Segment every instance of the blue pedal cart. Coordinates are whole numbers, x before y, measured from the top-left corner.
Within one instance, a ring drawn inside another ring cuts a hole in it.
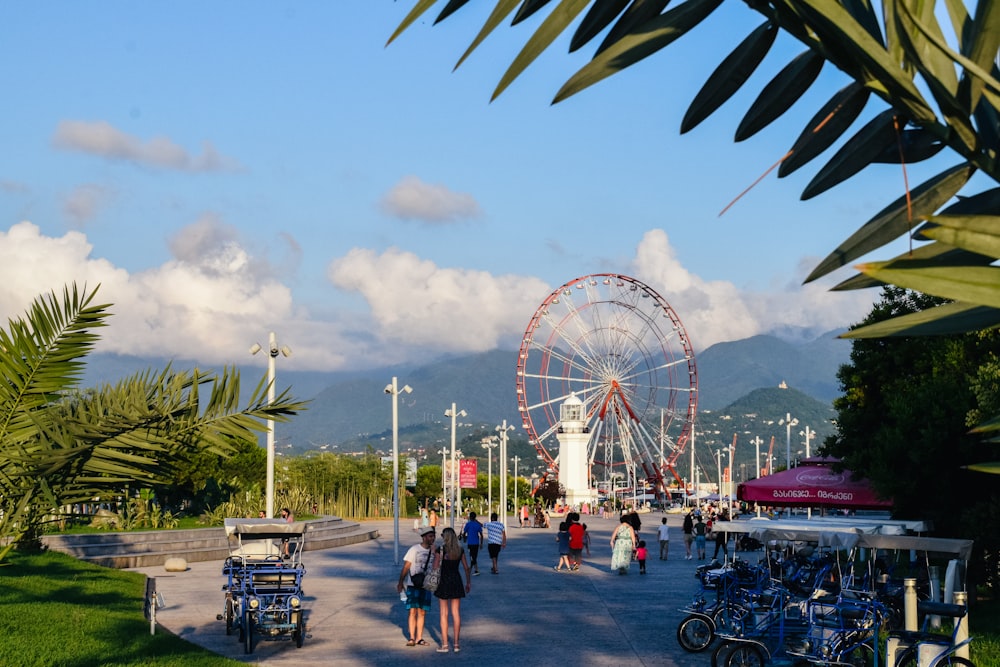
[[[226,580],[223,589],[225,595],[223,612],[216,617],[225,621],[227,634],[237,634],[247,654],[252,653],[256,640],[290,639],[298,647],[302,646],[305,636],[305,612],[303,608],[302,579],[306,571],[301,562],[306,522],[286,522],[269,519],[236,519],[226,518],[224,523],[231,553],[225,560],[222,573]]]

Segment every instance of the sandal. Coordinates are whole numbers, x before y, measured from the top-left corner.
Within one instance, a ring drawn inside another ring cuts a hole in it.
[[[453,651],[456,653],[460,652],[461,649],[459,645],[455,643]]]
[[[416,645],[421,646],[429,646],[429,644],[426,640],[422,639],[420,639],[415,642]]]
[[[406,646],[409,647],[415,646],[416,642],[415,640],[411,638],[406,642]]]
[[[448,645],[441,645],[437,650],[436,648],[436,652],[441,653],[448,653],[449,649]]]

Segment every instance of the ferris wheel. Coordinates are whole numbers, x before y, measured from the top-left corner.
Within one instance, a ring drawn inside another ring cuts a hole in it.
[[[593,274],[570,281],[552,292],[537,309],[527,327],[519,350],[516,385],[519,410],[529,439],[552,475],[558,470],[557,435],[561,404],[574,395],[584,403],[584,413],[589,434],[588,457],[592,486],[611,485],[625,472],[633,480],[644,479],[662,492],[666,472],[679,480],[674,466],[692,434],[697,410],[697,373],[693,349],[678,315],[655,290],[633,278],[617,274]]]

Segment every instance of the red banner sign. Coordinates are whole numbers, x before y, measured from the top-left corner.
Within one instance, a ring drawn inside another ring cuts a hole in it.
[[[459,485],[461,489],[477,488],[477,459],[461,459],[459,462]]]

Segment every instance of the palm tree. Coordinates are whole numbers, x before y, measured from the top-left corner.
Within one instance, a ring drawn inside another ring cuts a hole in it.
[[[115,384],[82,391],[77,387],[86,356],[98,338],[97,330],[106,325],[109,304],[94,304],[97,289],[80,291],[75,285],[64,288],[61,300],[55,293],[37,298],[24,317],[10,320],[8,330],[0,330],[0,363],[5,381],[0,386],[0,545],[0,561],[14,545],[36,544],[43,521],[64,506],[123,494],[125,487],[135,489],[170,480],[172,458],[180,451],[202,449],[225,455],[233,450],[232,443],[266,429],[261,420],[285,421],[305,406],[283,392],[269,405],[264,380],[260,382],[245,408],[239,408],[239,374],[234,368],[218,374],[187,371],[142,372]]]
[[[851,338],[967,332],[1000,326],[1000,267],[991,266],[1000,256],[1000,113],[1000,74],[996,62],[1000,40],[1000,4],[987,1],[938,3],[913,0],[883,0],[879,4],[860,0],[746,0],[746,7],[764,19],[721,61],[689,106],[680,129],[684,133],[705,120],[745,84],[781,33],[802,43],[805,48],[764,86],[736,128],[736,141],[746,139],[781,117],[813,84],[824,65],[830,63],[846,75],[845,86],[817,111],[777,166],[779,178],[796,171],[839,141],[858,120],[871,96],[879,98],[882,108],[842,143],[801,193],[803,200],[818,195],[876,163],[911,164],[936,156],[947,148],[954,154],[953,164],[925,182],[907,190],[865,222],[822,261],[806,279],[811,282],[907,234],[920,245],[901,256],[856,266],[860,273],[838,284],[835,291],[893,284],[947,299],[943,305],[850,331]],[[569,46],[571,53],[603,35],[591,59],[562,85],[554,97],[556,103],[660,51],[701,24],[722,4],[722,0],[686,0],[667,9],[667,0],[559,0],[551,8],[501,78],[492,96],[498,97],[555,39],[576,23]],[[485,23],[458,61],[459,66],[511,13],[514,27],[549,4],[548,0],[497,0]],[[419,0],[388,40],[392,41],[437,3],[433,0]],[[440,22],[465,6],[467,0],[447,0],[434,22]],[[984,189],[970,193],[970,180],[977,172],[993,182]],[[1000,431],[999,416],[978,426],[981,431]],[[1000,472],[1000,463],[979,465],[978,469]],[[948,17],[949,35],[938,19]]]

